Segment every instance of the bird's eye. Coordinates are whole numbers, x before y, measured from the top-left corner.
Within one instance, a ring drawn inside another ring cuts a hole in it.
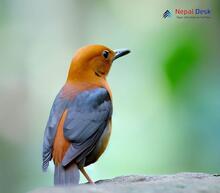
[[[103,57],[106,59],[107,59],[109,55],[109,51],[105,50],[102,52]]]

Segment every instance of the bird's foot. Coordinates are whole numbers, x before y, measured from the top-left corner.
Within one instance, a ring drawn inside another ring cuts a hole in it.
[[[89,184],[93,184],[94,185],[95,184],[91,178],[89,176],[83,167],[81,168],[80,169],[80,170],[84,176],[88,181]]]

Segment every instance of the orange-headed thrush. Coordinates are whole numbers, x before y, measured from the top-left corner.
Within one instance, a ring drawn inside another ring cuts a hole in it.
[[[43,145],[43,162],[42,166],[43,170],[47,169],[50,160],[52,159],[55,165],[54,180],[55,185],[79,184],[79,169],[89,182],[90,183],[94,183],[83,168],[97,161],[107,147],[111,131],[112,105],[112,94],[106,78],[109,72],[112,62],[116,59],[129,53],[129,49],[112,50],[102,45],[89,45],[79,49],[76,53],[72,60],[66,82],[56,97],[51,109],[51,110],[44,134]]]

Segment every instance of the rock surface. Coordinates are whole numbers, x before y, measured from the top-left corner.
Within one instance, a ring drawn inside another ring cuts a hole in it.
[[[173,175],[158,175],[154,176],[134,175],[117,177],[112,179],[104,180],[97,181],[95,185],[82,184],[77,186],[67,187],[59,187],[43,188],[32,191],[31,193],[146,193],[206,193],[220,193],[220,175],[215,175],[200,173],[181,173]]]

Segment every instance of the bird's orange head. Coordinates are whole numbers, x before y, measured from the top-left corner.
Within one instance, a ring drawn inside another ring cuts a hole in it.
[[[80,81],[95,82],[101,79],[105,79],[111,67],[112,62],[116,59],[129,53],[130,52],[128,49],[112,50],[102,45],[89,45],[84,47],[83,47],[78,50],[72,60],[69,71],[67,81],[74,82]]]

